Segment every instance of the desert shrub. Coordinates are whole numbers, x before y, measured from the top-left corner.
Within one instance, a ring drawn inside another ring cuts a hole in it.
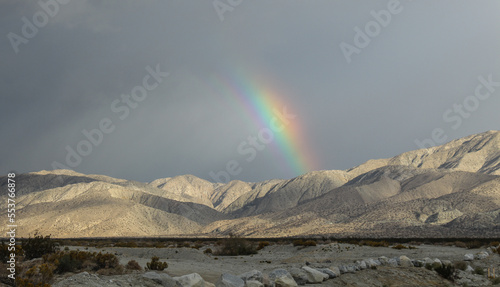
[[[119,264],[119,261],[117,257],[113,254],[108,253],[102,254],[100,251],[95,257],[97,265],[100,269],[112,268],[116,268]]]
[[[480,241],[476,240],[472,241],[470,241],[466,243],[467,248],[470,249],[477,249],[482,247],[483,245]]]
[[[293,246],[303,246],[304,241],[300,239],[299,240],[295,240],[292,242]]]
[[[74,272],[82,268],[82,264],[83,262],[79,260],[75,257],[70,255],[71,254],[63,254],[58,261],[56,272],[61,274],[63,273],[70,272]]]
[[[55,253],[58,249],[57,243],[52,240],[49,235],[44,237],[36,232],[33,238],[29,237],[22,245],[22,249],[24,250],[24,254],[27,259],[39,258],[46,254]]]
[[[491,279],[492,285],[496,285],[500,284],[500,277],[495,278]]]
[[[204,254],[212,254],[213,252],[211,248],[206,248],[208,249],[204,250]]]
[[[115,247],[120,247],[137,248],[138,246],[138,244],[136,242],[132,241],[128,242],[119,242],[115,244]]]
[[[401,244],[399,244],[394,246],[391,248],[399,250],[404,249],[408,249],[408,247]]]
[[[97,272],[97,274],[106,276],[115,275],[120,275],[124,273],[124,269],[123,265],[118,265],[113,268],[107,268],[99,269]]]
[[[294,246],[306,246],[304,247],[311,246],[317,246],[316,241],[312,240],[309,240],[305,241],[301,239],[297,240],[294,240],[293,243]]]
[[[459,262],[455,262],[454,265],[455,268],[460,270],[465,271],[468,265],[467,264],[465,261],[457,261]]]
[[[142,268],[137,261],[133,260],[130,260],[125,267],[127,268],[125,269],[132,270],[140,270],[138,271],[142,270]]]
[[[428,263],[426,263],[425,266],[426,269],[430,270],[434,269],[433,268],[432,264]]]
[[[247,255],[256,254],[257,251],[254,245],[250,242],[240,237],[231,234],[230,237],[223,240],[221,245],[217,251],[216,255],[228,256]]]
[[[203,245],[198,243],[196,243],[196,244],[191,247],[191,248],[199,250],[202,246],[203,248]]]
[[[389,245],[389,243],[385,241],[378,241],[364,240],[360,242],[360,245],[364,245],[374,247],[388,247]]]
[[[261,250],[262,249],[265,247],[270,245],[269,241],[260,241],[258,245],[257,250]]]
[[[37,287],[50,287],[50,284],[49,284],[53,277],[53,272],[55,268],[52,264],[43,263],[35,265],[30,268],[25,272],[16,278],[16,286]]]
[[[475,273],[479,275],[485,275],[485,272],[483,268],[478,266],[478,268],[477,266],[474,270],[474,274]]]
[[[496,241],[492,241],[494,242],[490,242],[489,246],[492,247],[498,247],[500,244],[500,242]]]
[[[467,248],[467,244],[461,241],[455,241],[454,244],[456,247],[463,248]]]
[[[446,279],[451,280],[453,279],[453,275],[455,270],[453,266],[449,265],[442,265],[434,269],[440,276]]]
[[[157,256],[154,256],[151,258],[151,262],[148,262],[147,265],[147,270],[155,270],[162,271],[166,268],[168,268],[168,266],[167,262],[160,262],[158,257]]]

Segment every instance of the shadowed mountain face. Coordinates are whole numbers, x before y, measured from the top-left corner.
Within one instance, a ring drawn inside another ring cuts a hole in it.
[[[36,231],[58,237],[143,236],[210,236],[231,232],[247,236],[263,237],[268,236],[317,235],[383,237],[411,237],[500,236],[500,131],[491,131],[450,142],[442,146],[408,152],[389,159],[372,160],[346,171],[316,171],[288,180],[272,180],[256,183],[233,181],[226,184],[209,182],[191,175],[160,179],[147,184],[99,175],[86,175],[66,170],[44,171],[17,176],[16,218],[19,236],[28,236]],[[1,188],[6,188],[6,177],[0,177]]]

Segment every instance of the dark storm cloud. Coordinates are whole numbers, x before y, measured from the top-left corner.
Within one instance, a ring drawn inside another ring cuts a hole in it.
[[[473,94],[481,76],[500,81],[499,37],[500,25],[496,12],[500,7],[497,1],[470,2],[466,1],[400,2],[401,12],[392,15],[389,23],[348,62],[340,47],[342,42],[355,46],[356,27],[364,31],[366,24],[374,20],[373,12],[387,10],[391,1],[346,2],[342,1],[244,1],[222,14],[222,22],[211,1],[14,1],[0,1],[0,80],[2,91],[0,114],[2,121],[1,137],[2,159],[0,166],[2,175],[11,170],[23,172],[51,169],[54,161],[64,164],[68,146],[74,149],[85,138],[81,131],[96,129],[102,119],[110,119],[116,127],[73,169],[86,173],[99,173],[142,181],[188,173],[210,179],[209,173],[225,169],[226,163],[232,160],[240,162],[243,169],[234,179],[251,181],[295,176],[278,164],[270,147],[258,153],[254,161],[248,162],[237,151],[238,144],[259,131],[255,125],[217,89],[213,79],[241,71],[246,72],[251,83],[260,72],[291,92],[280,96],[294,108],[310,146],[321,160],[320,169],[345,169],[371,158],[387,157],[418,148],[414,141],[429,138],[434,129],[441,128],[449,139],[498,128],[498,107],[500,103],[500,89],[484,102],[456,129],[442,118],[446,110]],[[142,84],[148,65],[171,74],[123,119],[111,107],[113,102]],[[39,3],[65,3],[31,37],[14,48],[11,42],[13,32],[22,38],[25,19],[33,23],[33,16],[44,11]]]

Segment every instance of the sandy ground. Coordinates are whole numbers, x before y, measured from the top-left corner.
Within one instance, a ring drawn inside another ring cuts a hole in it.
[[[247,256],[223,256],[207,255],[202,252],[207,248],[217,250],[216,246],[204,246],[199,250],[188,248],[87,248],[92,252],[108,252],[116,254],[124,265],[130,260],[135,260],[143,267],[150,261],[152,256],[158,256],[161,261],[166,261],[169,265],[165,272],[172,276],[180,276],[192,273],[198,273],[208,282],[215,283],[222,273],[229,273],[237,275],[255,269],[267,273],[278,268],[289,269],[293,267],[303,267],[307,262],[313,267],[330,267],[353,263],[358,260],[383,256],[390,258],[405,255],[411,259],[437,258],[454,262],[463,260],[466,253],[476,254],[487,249],[466,249],[462,248],[428,245],[421,245],[414,249],[397,250],[392,248],[360,246],[355,245],[331,243],[312,247],[301,248],[290,245],[272,245],[260,250],[258,254]],[[378,278],[385,274],[398,277],[398,269],[390,268],[379,268],[379,270],[366,270],[351,274],[345,274],[334,280],[325,281],[323,285],[334,286],[349,286],[349,277],[356,277],[359,282],[361,276],[369,276],[365,279],[370,281],[370,274]],[[500,263],[500,255],[494,254],[483,260],[473,260],[471,266],[494,267],[499,271]],[[422,268],[414,268],[410,271],[422,277],[440,280],[436,273]],[[69,247],[73,250],[85,250],[81,247]],[[388,284],[388,286],[400,286],[398,285]],[[351,286],[365,286],[357,284]],[[379,286],[372,284],[367,286]],[[413,286],[411,285],[399,285],[403,286]],[[433,286],[442,286],[437,284]]]

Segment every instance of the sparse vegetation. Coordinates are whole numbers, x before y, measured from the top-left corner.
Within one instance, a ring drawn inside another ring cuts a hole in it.
[[[453,281],[453,275],[455,271],[455,269],[453,266],[449,265],[442,265],[434,269],[440,276],[446,279]]]
[[[257,249],[258,250],[260,250],[264,248],[265,247],[270,245],[269,241],[260,241],[258,246]]]
[[[206,248],[208,249],[204,250],[204,254],[212,254],[213,252],[211,248]]]
[[[474,273],[480,275],[485,275],[485,272],[483,268],[478,266],[474,269]]]
[[[257,249],[253,243],[240,237],[230,234],[230,237],[222,240],[221,245],[215,253],[216,255],[229,256],[246,255],[257,254]]]
[[[466,270],[468,265],[467,264],[465,261],[459,261],[454,263],[454,267],[457,269],[464,271]]]
[[[161,262],[159,261],[159,257],[155,256],[154,255],[151,259],[151,262],[149,262],[148,261],[146,270],[155,270],[162,271],[167,268],[168,268],[168,266],[167,262]]]
[[[294,240],[293,243],[294,246],[305,246],[303,247],[311,246],[315,246],[317,245],[316,241],[312,240],[307,240],[305,241],[301,239],[297,240]]]
[[[137,261],[133,260],[130,260],[125,267],[127,268],[125,269],[132,270],[138,270],[138,271],[142,270],[142,268]]]
[[[40,258],[44,255],[54,253],[58,250],[58,244],[51,239],[49,234],[45,237],[37,233],[35,233],[33,238],[29,237],[22,245],[22,249],[24,250],[24,255],[27,259]]]

